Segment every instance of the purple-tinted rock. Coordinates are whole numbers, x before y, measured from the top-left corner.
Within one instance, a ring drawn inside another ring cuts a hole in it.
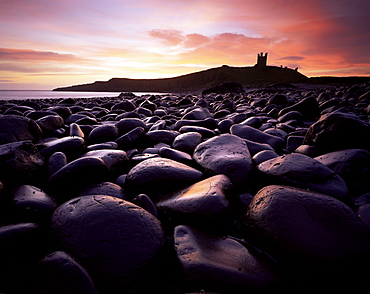
[[[81,192],[80,196],[96,195],[100,195],[111,196],[117,198],[119,198],[125,200],[129,200],[121,186],[118,185],[111,182],[101,182],[101,183],[90,185],[92,186],[87,187]]]
[[[128,158],[126,152],[122,150],[102,149],[98,150],[96,150],[90,151],[81,156],[81,158],[88,157],[96,157],[102,159],[108,168],[108,170],[112,173],[110,174],[116,175],[124,173],[126,171],[128,163]]]
[[[263,150],[253,155],[252,160],[255,166],[259,165],[261,163],[271,159],[279,157],[279,156],[275,151],[271,150]]]
[[[184,133],[177,136],[174,140],[172,144],[172,147],[181,151],[183,151],[189,154],[193,154],[195,148],[200,144],[202,140],[202,135],[197,132],[187,132],[189,133]]]
[[[45,136],[52,134],[55,130],[64,126],[64,122],[63,118],[58,115],[49,115],[45,116],[36,120],[37,123],[40,127],[44,135],[47,135]]]
[[[241,137],[239,138],[241,138],[245,139],[259,143],[262,143],[270,145],[274,150],[278,151],[284,148],[285,146],[285,141],[281,138],[276,136],[270,135],[252,127],[245,125],[235,124],[230,128],[231,134]]]
[[[22,116],[12,115],[0,115],[0,144],[4,144],[13,142],[30,140],[35,143],[41,139],[42,133],[41,129],[37,123],[33,120]]]
[[[184,287],[189,291],[207,291],[227,293],[270,293],[277,279],[271,268],[266,263],[255,256],[245,247],[237,241],[233,239],[210,234],[199,230],[189,226],[182,225],[175,227],[174,236],[175,248],[183,269],[184,281]]]
[[[50,176],[48,183],[50,192],[58,200],[67,200],[79,195],[84,188],[90,185],[104,181],[105,181],[109,173],[108,167],[102,159],[95,157],[83,157],[72,161]]]
[[[164,235],[159,220],[145,210],[127,201],[109,196],[85,196],[70,200],[57,208],[52,217],[52,234],[59,247],[76,259],[90,274],[100,293],[115,293],[130,292],[136,283],[144,284],[151,274],[147,270],[159,261],[158,257],[164,243]]]
[[[150,158],[142,161],[132,168],[127,175],[125,186],[127,189],[132,190],[137,194],[146,194],[151,197],[168,192],[170,190],[178,189],[194,183],[200,180],[203,175],[200,171],[181,163],[165,158]]]
[[[243,140],[236,136],[228,134],[225,134],[209,139],[198,145],[194,152],[193,157],[196,162],[208,173],[212,175],[219,174],[223,174],[229,177],[234,184],[238,184],[245,181],[252,168],[252,162],[250,154],[246,144]]]
[[[167,158],[186,164],[190,166],[193,164],[193,158],[188,153],[174,149],[166,147],[161,147],[160,149],[159,147],[158,154],[162,157]]]
[[[15,186],[25,184],[34,184],[40,182],[40,176],[44,162],[44,160],[33,143],[30,141],[19,141],[21,142],[16,142],[0,145],[0,181],[6,186]]]
[[[76,123],[71,123],[69,129],[69,135],[73,137],[73,136],[82,137],[80,138],[85,138],[85,135],[83,131],[80,126]]]
[[[246,238],[254,237],[254,240],[259,240],[259,246],[268,252],[284,264],[294,264],[300,268],[313,264],[315,271],[320,271],[328,266],[333,269],[337,266],[346,266],[346,262],[359,262],[368,254],[369,246],[369,231],[351,208],[335,198],[314,192],[292,187],[272,185],[264,187],[255,196],[249,206],[245,219],[246,226],[251,230],[247,233]]]
[[[205,118],[207,119],[199,120],[192,120],[182,119],[177,121],[174,126],[175,130],[177,130],[184,126],[198,126],[207,128],[213,130],[211,129],[215,129],[217,127],[217,123],[215,119],[213,118]]]
[[[150,143],[154,145],[158,143],[165,143],[169,145],[172,145],[173,142],[176,137],[181,134],[177,131],[167,130],[157,130],[153,131],[150,131],[146,133],[146,137],[147,137]]]
[[[116,126],[119,132],[119,135],[123,135],[129,132],[138,127],[140,127],[144,129],[146,128],[146,124],[140,119],[136,118],[124,118],[122,119],[116,123]]]
[[[315,118],[319,116],[319,106],[317,101],[316,98],[312,97],[307,97],[292,105],[283,109],[279,112],[279,116],[281,116],[291,111],[297,111],[301,113],[304,118]]]
[[[101,125],[93,129],[89,134],[87,138],[87,142],[90,144],[104,143],[105,142],[113,141],[118,138],[118,128],[114,125],[108,124],[106,125]]]
[[[362,121],[354,114],[337,111],[321,116],[319,120],[309,127],[303,144],[316,146],[322,148],[327,151],[334,151],[348,149],[365,149],[370,151],[370,140],[367,139],[370,137],[370,125]]]
[[[118,110],[131,111],[135,110],[136,106],[134,103],[128,100],[123,100],[123,101],[113,105],[111,109],[112,111],[114,110]]]
[[[144,209],[150,213],[154,216],[158,218],[158,215],[156,207],[151,199],[145,194],[140,194],[131,201],[135,204],[139,206]]]
[[[68,163],[67,158],[63,152],[54,152],[49,158],[47,162],[46,169],[47,167],[47,176],[49,177],[54,173],[63,167]]]
[[[198,132],[204,138],[210,138],[216,135],[217,134],[213,131],[207,128],[202,127],[198,126],[184,126],[179,129],[180,134],[181,133],[194,132]]]
[[[142,127],[137,127],[132,130],[124,134],[115,140],[115,141],[121,149],[126,150],[126,151],[131,149],[135,147],[135,145],[143,139],[145,134],[145,129]]]
[[[85,142],[83,138],[76,136],[67,136],[62,138],[53,140],[45,143],[39,144],[37,146],[41,155],[47,160],[53,153],[58,152],[62,152],[69,158],[76,158],[84,152],[85,148]]]
[[[51,197],[42,190],[36,187],[29,185],[23,185],[16,188],[13,193],[13,202],[14,212],[19,222],[39,222],[48,221],[48,219],[52,214],[57,205],[53,198]]]
[[[197,107],[184,115],[182,118],[182,119],[187,120],[204,120],[204,119],[212,117],[212,116],[207,108]]]
[[[115,142],[105,142],[103,143],[93,144],[86,147],[86,148],[88,151],[104,149],[118,149],[118,144]]]
[[[348,189],[342,178],[326,166],[318,161],[305,155],[297,153],[292,153],[290,154],[284,155],[263,162],[257,166],[257,169],[271,180],[273,184],[285,184],[307,189],[331,196],[344,201],[348,193]]]
[[[218,231],[223,227],[229,223],[229,219],[232,207],[230,203],[235,202],[236,196],[230,179],[224,175],[217,175],[196,183],[184,189],[169,194],[155,203],[158,210],[171,220],[172,223],[179,224],[189,224],[199,227],[206,227]]]
[[[43,258],[39,263],[36,270],[35,281],[33,281],[34,289],[34,293],[48,293],[61,294],[65,293],[76,294],[98,294],[91,278],[85,269],[67,253],[60,251],[56,251]]]
[[[342,178],[346,183],[352,196],[359,196],[366,193],[370,191],[370,152],[362,149],[349,149],[345,150],[331,152],[314,158],[332,170]]]

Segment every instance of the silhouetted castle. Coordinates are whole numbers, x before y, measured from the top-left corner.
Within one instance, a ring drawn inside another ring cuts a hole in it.
[[[257,55],[257,63],[254,65],[257,67],[266,67],[267,65],[267,57],[268,53],[266,51],[265,56],[262,51],[261,53]]]

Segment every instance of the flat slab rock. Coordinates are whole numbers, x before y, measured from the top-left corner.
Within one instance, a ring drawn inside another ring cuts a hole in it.
[[[230,178],[233,184],[238,184],[244,182],[252,169],[252,159],[246,144],[242,139],[237,136],[229,134],[225,134],[209,139],[198,145],[194,152],[193,157],[196,162],[205,169],[206,172],[212,174],[223,174]]]
[[[359,262],[369,254],[369,231],[353,210],[342,202],[332,197],[317,193],[297,188],[285,186],[271,185],[263,188],[255,195],[248,208],[245,218],[245,224],[247,228],[246,239],[251,238],[251,231],[265,250],[283,263],[291,263],[302,266],[309,265],[324,267],[328,265],[332,267],[345,264],[350,261]]]
[[[245,247],[236,240],[229,238],[210,234],[190,226],[180,225],[175,228],[174,235],[174,239],[177,255],[183,268],[186,287],[195,290],[203,289],[207,291],[228,291],[223,293],[263,293],[276,282],[276,276],[268,265],[255,256]]]
[[[346,184],[342,178],[326,166],[318,161],[308,156],[297,153],[290,153],[292,154],[283,155],[279,157],[270,159],[259,164],[257,168],[260,172],[269,177],[273,184],[285,184],[304,188],[328,195],[332,196],[338,199],[344,200],[348,194],[348,190]]]
[[[164,234],[159,221],[151,214],[134,204],[118,198],[97,195],[95,196],[85,196],[73,199],[59,206],[53,214],[51,223],[52,235],[59,247],[76,259],[88,271],[98,288],[104,289],[105,293],[117,293],[124,292],[129,283],[142,274],[145,269],[152,263],[164,243]]]
[[[229,178],[224,175],[217,175],[201,181],[181,190],[171,193],[164,198],[159,200],[156,204],[157,209],[166,213],[171,219],[175,218],[181,223],[194,224],[201,226],[217,226],[216,223],[225,223],[231,209],[229,200],[236,197],[233,190],[233,186]]]
[[[172,189],[177,189],[181,187],[185,187],[198,181],[202,178],[203,173],[191,167],[173,160],[164,158],[150,158],[139,163],[129,171],[126,179],[126,183],[125,187],[129,190],[133,190],[138,194],[142,193],[151,196],[167,192]]]

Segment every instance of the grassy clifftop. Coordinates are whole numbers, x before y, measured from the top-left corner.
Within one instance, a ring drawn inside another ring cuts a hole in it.
[[[223,66],[193,73],[171,78],[155,79],[141,79],[113,78],[108,81],[97,81],[93,83],[69,86],[54,89],[54,91],[83,91],[106,92],[124,92],[128,91],[133,92],[166,92],[189,91],[196,91],[215,86],[221,83],[228,82],[238,82],[246,86],[270,83],[278,83],[303,82],[309,78],[295,70],[288,68],[284,68],[271,66],[261,67],[237,67]]]

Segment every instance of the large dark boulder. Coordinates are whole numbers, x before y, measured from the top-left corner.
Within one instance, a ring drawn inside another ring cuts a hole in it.
[[[91,276],[98,289],[99,293],[133,293],[133,287],[148,286],[147,282],[153,274],[146,271],[150,269],[158,272],[159,255],[164,244],[165,238],[160,222],[151,214],[134,204],[121,199],[108,196],[83,196],[69,201],[59,206],[52,216],[52,236],[59,248],[71,255],[74,259],[78,260]]]
[[[16,115],[0,115],[0,144],[4,144],[13,142],[30,140],[35,143],[41,139],[42,133],[40,126],[33,120],[28,118]]]
[[[310,126],[306,134],[303,144],[319,147],[329,152],[347,149],[365,149],[370,151],[370,125],[367,123],[359,119],[355,114],[337,111],[321,116],[317,122]]]
[[[21,142],[16,142],[0,145],[0,181],[7,186],[15,186],[25,184],[36,184],[42,181],[42,170],[44,162],[44,158],[40,154],[34,144],[30,141],[19,141]]]

